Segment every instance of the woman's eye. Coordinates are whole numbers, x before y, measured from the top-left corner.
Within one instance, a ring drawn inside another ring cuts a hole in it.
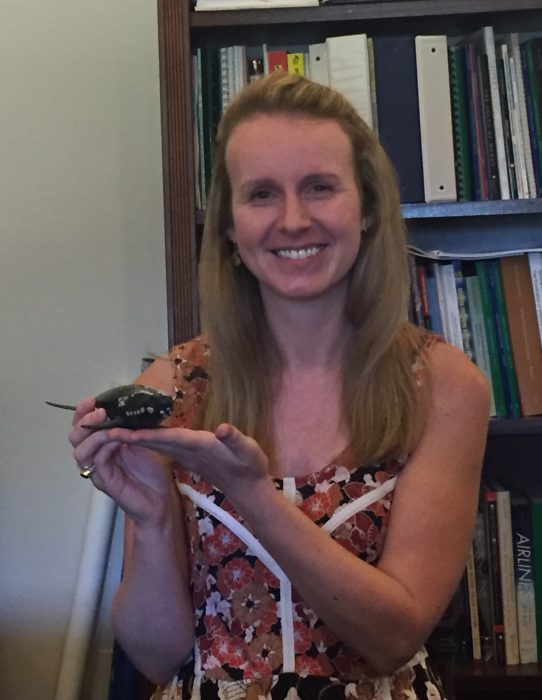
[[[267,190],[258,190],[252,193],[251,192],[250,199],[253,201],[263,201],[267,200],[271,197],[271,193]]]
[[[311,190],[317,194],[324,194],[332,191],[332,186],[328,184],[324,183],[317,183],[319,184],[314,184],[311,188]]]

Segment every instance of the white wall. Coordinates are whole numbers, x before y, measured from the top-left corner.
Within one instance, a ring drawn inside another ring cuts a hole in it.
[[[77,475],[66,438],[71,414],[45,406],[45,400],[72,402],[133,378],[139,371],[144,354],[163,351],[167,347],[156,6],[154,0],[24,0],[1,0],[0,19],[0,697],[12,700],[52,700],[71,603],[92,486]]]

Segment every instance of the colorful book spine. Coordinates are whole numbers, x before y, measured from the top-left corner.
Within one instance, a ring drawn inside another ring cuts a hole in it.
[[[542,345],[542,252],[532,252],[528,254],[529,265],[532,285],[540,339]]]
[[[481,659],[485,662],[495,662],[495,645],[493,625],[491,582],[489,554],[486,533],[486,526],[483,502],[481,502],[481,506],[476,516],[473,541],[473,549],[475,572],[477,605],[478,609],[478,623],[480,642]]]

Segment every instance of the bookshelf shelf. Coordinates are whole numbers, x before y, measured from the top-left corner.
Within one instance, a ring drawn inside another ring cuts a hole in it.
[[[461,14],[495,13],[512,11],[541,9],[540,0],[417,0],[391,1],[384,2],[368,1],[345,3],[325,4],[317,8],[312,7],[281,9],[215,11],[211,12],[194,12],[190,14],[190,25],[194,28],[205,27],[236,26],[258,24],[281,24],[325,22],[337,21],[386,19],[397,18],[456,15]]]
[[[537,199],[478,201],[404,204],[402,208],[403,216],[407,219],[443,218],[460,217],[493,216],[510,215],[535,214],[542,212],[542,199]]]
[[[488,432],[490,436],[519,435],[538,435],[542,436],[542,416],[531,417],[512,419],[491,419]]]
[[[542,691],[542,664],[529,664],[509,666],[498,666],[490,664],[474,664],[458,667],[454,675],[454,687],[456,691],[467,690],[471,692],[481,691],[495,688],[501,693],[511,691],[515,692]]]

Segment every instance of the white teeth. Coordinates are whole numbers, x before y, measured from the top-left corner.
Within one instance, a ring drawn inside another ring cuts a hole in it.
[[[316,255],[322,248],[322,246],[313,246],[313,247],[302,249],[280,249],[274,252],[280,257],[294,260],[307,258]]]

